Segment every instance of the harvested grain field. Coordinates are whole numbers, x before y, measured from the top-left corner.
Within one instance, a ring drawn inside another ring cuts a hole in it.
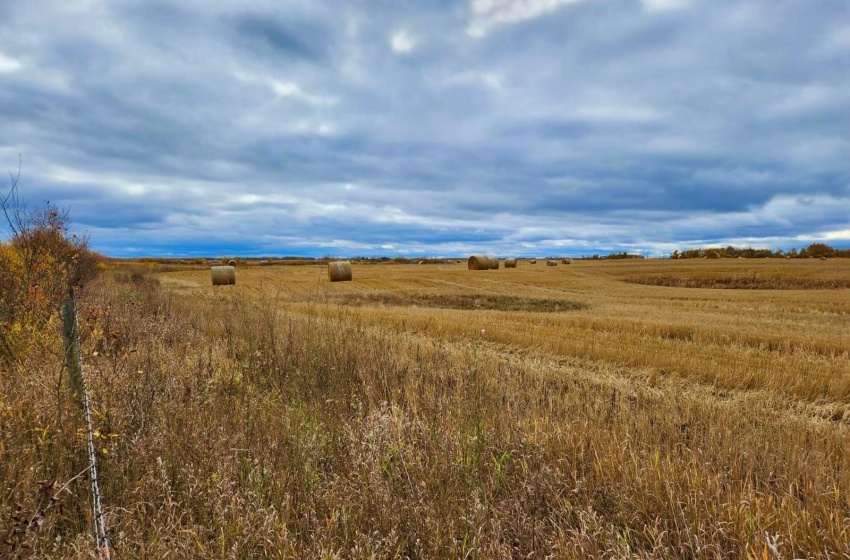
[[[468,271],[465,263],[418,265],[352,263],[353,281],[330,283],[325,262],[313,265],[241,265],[236,285],[211,286],[208,268],[121,262],[109,276],[89,286],[79,314],[88,378],[97,413],[99,469],[113,545],[122,558],[324,558],[840,558],[850,556],[850,289],[814,289],[848,277],[850,261],[701,259],[690,261],[574,261],[570,266]],[[0,406],[0,476],[18,483],[0,504],[0,517],[14,521],[0,552],[22,551],[21,528],[44,503],[44,483],[57,468],[65,481],[81,469],[64,449],[84,450],[78,431],[55,410],[73,410],[70,392],[55,392],[62,376],[61,353],[46,345],[37,359],[52,365],[31,382],[24,374],[0,379],[14,408]],[[46,510],[28,544],[61,557],[89,557],[86,492],[62,493],[59,506]],[[754,277],[773,289],[745,289],[734,279]]]
[[[424,268],[413,265],[361,265],[356,268],[356,282],[330,285],[321,266],[257,268],[240,271],[240,286],[227,291],[203,287],[190,290],[200,297],[235,297],[253,301],[271,297],[284,309],[300,313],[322,313],[342,307],[348,320],[419,332],[448,340],[486,340],[520,350],[534,350],[556,356],[588,358],[634,368],[635,375],[666,376],[727,389],[768,389],[782,395],[808,402],[833,400],[839,403],[850,399],[850,371],[848,364],[850,321],[850,291],[843,289],[761,290],[699,289],[636,284],[647,276],[668,275],[697,281],[715,276],[772,279],[794,278],[799,285],[838,285],[850,277],[850,261],[836,259],[828,262],[771,260],[578,262],[571,268],[545,269],[518,268],[476,274],[452,264]],[[193,271],[164,274],[163,281],[186,286],[195,281],[200,287],[203,272]],[[555,310],[560,302],[563,312],[542,314],[532,309],[535,305]],[[502,310],[492,303],[493,297],[514,300]],[[450,302],[451,298],[467,300],[462,310]],[[475,309],[475,298],[481,299],[480,309]]]
[[[310,453],[332,467],[330,475],[316,474],[315,487],[329,493],[323,514],[338,521],[320,528],[300,517],[290,524],[315,536],[299,542],[299,554],[342,541],[345,547],[369,546],[427,557],[502,556],[722,558],[847,556],[850,550],[850,364],[850,290],[835,286],[850,275],[850,260],[701,260],[687,261],[574,261],[572,266],[471,271],[465,266],[355,265],[353,282],[329,284],[322,265],[240,270],[240,284],[222,289],[203,285],[203,271],[175,271],[158,276],[185,309],[216,317],[206,335],[238,370],[243,383],[288,395],[267,413],[287,418],[309,407],[323,433],[335,435]],[[683,286],[716,285],[715,279],[758,279],[776,289],[744,289],[735,281],[711,288],[656,285],[646,278],[676,278]],[[268,420],[263,429],[284,438],[286,423]],[[254,454],[280,462],[274,453],[247,443]],[[308,355],[284,359],[297,347]],[[314,498],[304,498],[311,508],[320,507]]]

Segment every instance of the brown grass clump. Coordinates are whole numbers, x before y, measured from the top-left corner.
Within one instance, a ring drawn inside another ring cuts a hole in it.
[[[213,286],[228,285],[235,285],[236,279],[235,268],[232,266],[215,266],[211,268],[211,277]]]
[[[351,263],[347,261],[328,262],[328,275],[330,282],[348,281],[352,281],[352,272]]]

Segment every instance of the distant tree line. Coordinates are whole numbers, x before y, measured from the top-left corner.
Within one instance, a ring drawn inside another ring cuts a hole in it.
[[[644,259],[645,256],[638,254],[633,254],[629,253],[625,252],[613,253],[602,255],[596,254],[589,256],[578,257],[583,260],[608,260],[631,259]]]
[[[823,243],[813,243],[799,250],[795,248],[785,251],[781,249],[775,250],[760,248],[738,248],[730,245],[724,248],[700,248],[681,251],[675,249],[669,257],[676,259],[687,258],[703,258],[709,253],[717,253],[722,258],[736,258],[740,257],[749,258],[818,258],[822,257],[831,258],[850,258],[850,248],[841,249],[835,248]]]

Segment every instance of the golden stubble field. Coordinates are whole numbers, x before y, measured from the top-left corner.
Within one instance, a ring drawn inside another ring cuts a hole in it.
[[[330,557],[443,557],[850,558],[850,260],[578,261],[553,267],[521,261],[518,268],[469,272],[465,264],[437,265],[354,264],[353,282],[328,283],[325,265],[238,267],[236,286],[212,288],[206,269],[157,274],[163,288],[191,314],[200,311],[207,318],[201,352],[231,356],[222,362],[256,386],[295,387],[297,397],[262,398],[268,442],[290,435],[293,410],[316,419],[327,439],[302,460],[335,465],[312,486],[331,493],[327,501],[306,498],[307,518],[324,515],[327,525],[301,522],[296,555],[330,546]],[[294,364],[275,339],[305,354]],[[248,445],[257,455],[276,455],[265,447]],[[771,289],[720,289],[715,286],[759,286]],[[340,454],[339,437],[350,443]]]
[[[329,284],[325,265],[249,265],[237,267],[237,285],[212,288],[208,269],[123,261],[87,289],[80,303],[80,326],[98,437],[99,470],[112,543],[119,558],[699,558],[850,558],[850,288],[850,260],[580,261],[554,267],[520,261],[518,268],[469,272],[465,265],[354,264],[354,281]],[[0,557],[90,558],[91,543],[87,493],[82,481],[44,508],[52,490],[81,471],[85,449],[73,394],[63,380],[61,337],[56,336],[0,381],[0,479],[15,481],[0,496]],[[768,286],[754,291],[679,286]]]
[[[329,283],[325,266],[250,266],[237,269],[237,286],[212,288],[208,271],[175,272],[159,276],[167,287],[198,297],[230,297],[275,303],[290,312],[313,314],[336,310],[348,320],[390,326],[398,330],[448,340],[480,340],[499,344],[510,351],[571,360],[581,359],[617,365],[625,375],[660,383],[664,379],[725,390],[768,390],[794,403],[816,404],[832,418],[850,422],[850,289],[712,289],[682,288],[631,283],[659,276],[695,280],[739,278],[797,282],[850,282],[850,261],[732,259],[724,260],[659,260],[579,261],[554,267],[520,261],[519,268],[469,272],[465,263],[441,265],[354,264],[354,281]]]

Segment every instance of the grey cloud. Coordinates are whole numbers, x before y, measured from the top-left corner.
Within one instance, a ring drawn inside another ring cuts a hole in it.
[[[280,55],[315,63],[325,62],[329,54],[329,34],[325,29],[311,22],[299,21],[279,21],[271,14],[250,13],[236,17],[234,28],[245,42],[263,48],[270,49],[272,55]]]
[[[850,230],[850,137],[850,45],[833,39],[850,21],[850,6],[840,3],[693,2],[681,10],[649,12],[637,1],[571,3],[488,27],[484,36],[470,37],[470,5],[446,0],[438,6],[394,2],[354,3],[338,1],[277,3],[133,2],[88,6],[46,1],[39,9],[24,3],[3,6],[10,26],[28,32],[0,36],[0,55],[20,62],[21,70],[0,73],[0,164],[14,167],[21,152],[30,199],[47,198],[71,206],[80,226],[91,230],[95,246],[112,253],[185,252],[323,253],[331,249],[358,252],[497,250],[502,252],[639,248],[654,250],[696,240],[763,239],[767,245],[799,244],[798,236]],[[401,29],[417,38],[410,52],[394,53],[388,38]],[[229,234],[208,226],[222,219],[234,224]]]

